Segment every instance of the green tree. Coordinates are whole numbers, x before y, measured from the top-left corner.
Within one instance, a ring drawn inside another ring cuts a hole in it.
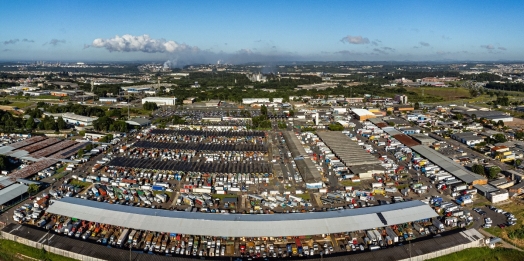
[[[262,115],[267,116],[268,112],[268,110],[266,106],[264,105],[262,105],[260,109]]]
[[[158,105],[156,103],[152,102],[145,102],[143,105],[143,109],[153,111],[158,109]]]
[[[502,143],[507,141],[507,139],[505,135],[501,133],[497,133],[499,134],[494,134],[492,140],[491,138],[493,144],[494,143]]]
[[[472,166],[472,171],[477,174],[481,175],[485,175],[485,170],[484,166],[479,164],[476,164]]]
[[[90,151],[93,149],[92,143],[88,143],[85,148],[85,150]]]
[[[67,128],[67,124],[62,117],[58,117],[58,119],[56,121],[58,129],[62,130]]]
[[[39,188],[40,190],[40,185],[36,184],[31,184],[28,186],[27,193],[30,195],[28,196],[35,195],[37,192],[38,194]]]
[[[93,128],[99,131],[109,131],[110,128],[114,121],[112,118],[105,116],[101,116],[103,117],[99,117],[97,120],[93,121]]]
[[[504,127],[504,122],[501,120],[499,120],[496,125],[497,125],[498,128]]]
[[[501,169],[497,166],[491,166],[489,170],[489,174],[488,178],[493,179],[495,179],[497,176],[501,171]]]
[[[84,154],[84,150],[83,149],[79,149],[77,153],[77,157],[80,158],[82,158]]]
[[[419,102],[416,102],[414,105],[414,109],[416,110],[420,109],[420,105]]]
[[[36,126],[36,124],[33,117],[31,115],[26,121],[25,125],[26,129],[31,130],[33,130]]]

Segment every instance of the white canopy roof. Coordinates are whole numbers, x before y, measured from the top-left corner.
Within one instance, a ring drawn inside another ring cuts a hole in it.
[[[363,230],[431,218],[438,215],[429,206],[420,201],[411,201],[365,208],[323,212],[280,214],[217,214],[163,210],[111,204],[74,198],[63,198],[61,201],[56,201],[48,208],[47,212],[76,218],[84,220],[124,227],[149,231],[168,232],[196,235],[231,237],[269,237],[315,235]]]

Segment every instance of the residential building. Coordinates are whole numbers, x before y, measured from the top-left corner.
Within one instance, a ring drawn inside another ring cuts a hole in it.
[[[399,94],[395,95],[394,100],[398,102],[400,104],[407,104],[408,102],[408,97],[406,95],[402,95]]]

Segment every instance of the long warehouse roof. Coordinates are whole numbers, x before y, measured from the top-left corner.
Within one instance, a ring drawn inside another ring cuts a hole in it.
[[[486,178],[482,176],[467,170],[461,165],[455,162],[446,156],[432,149],[425,145],[418,145],[416,146],[410,147],[423,157],[429,160],[443,169],[453,175],[457,178],[468,184],[471,184],[476,181],[481,180],[485,180]]]
[[[348,136],[340,132],[332,131],[318,131],[317,134],[320,138],[333,152],[347,167],[355,166],[359,165],[376,164],[380,164],[380,161],[372,155],[366,151],[354,141],[350,140]]]
[[[14,184],[0,190],[0,205],[2,205],[22,195],[27,192],[28,186],[21,184]]]
[[[427,205],[420,201],[411,201],[365,208],[324,212],[281,214],[259,214],[255,215],[243,214],[212,214],[206,213],[174,211],[126,206],[67,197],[53,203],[48,209],[47,212],[76,218],[89,221],[141,230],[221,237],[269,237],[315,235],[363,230],[431,218],[437,216],[436,212]]]

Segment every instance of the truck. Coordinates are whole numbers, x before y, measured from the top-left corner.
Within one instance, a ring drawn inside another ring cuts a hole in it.
[[[444,229],[444,227],[443,223],[439,220],[435,218],[432,219],[432,224],[440,231]]]
[[[155,197],[160,201],[163,203],[165,203],[167,200],[167,196],[164,194],[156,194],[156,195]]]
[[[301,241],[299,238],[296,238],[295,241],[296,247],[297,245],[298,254],[301,255],[302,255],[303,251],[303,249]]]
[[[453,189],[454,192],[462,191],[467,189],[469,187],[466,185],[457,185],[459,186],[455,186]]]
[[[133,242],[133,238],[134,238],[137,232],[136,230],[132,230],[129,234],[128,237],[127,242]]]
[[[116,244],[118,245],[116,246],[122,247],[126,241],[127,237],[128,239],[129,229],[125,228],[127,229],[124,229],[122,233],[120,235],[118,239]]]
[[[368,230],[367,232],[366,230],[367,239],[368,237],[370,241],[374,244],[378,243],[377,242],[377,239],[375,234],[372,230]]]

